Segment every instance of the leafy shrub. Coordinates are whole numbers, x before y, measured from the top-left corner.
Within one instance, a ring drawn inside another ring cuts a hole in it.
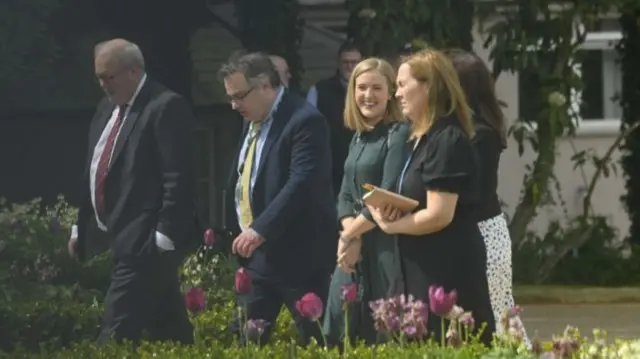
[[[154,344],[143,343],[136,351],[130,345],[110,346],[99,348],[85,342],[58,353],[46,353],[22,357],[34,359],[78,359],[85,358],[98,359],[117,358],[192,359],[206,358],[225,359],[332,359],[341,357],[337,350],[328,350],[313,344],[303,349],[291,343],[276,343],[262,348],[252,347],[241,348],[237,347],[226,348],[222,345],[198,346],[175,346],[168,343]],[[487,348],[477,345],[469,345],[458,348],[448,347],[441,348],[432,343],[426,345],[410,344],[403,346],[392,344],[366,347],[358,346],[345,353],[342,357],[346,359],[421,359],[428,358],[451,359],[536,359],[540,356],[502,347]],[[640,341],[620,341],[607,345],[594,342],[583,343],[575,354],[562,355],[560,349],[555,351],[560,354],[549,355],[545,354],[542,358],[637,359],[640,355]]]
[[[242,348],[238,347],[226,348],[221,345],[185,347],[179,347],[166,344],[143,345],[136,351],[129,346],[110,346],[101,350],[89,344],[79,345],[69,350],[51,355],[33,356],[33,358],[69,359],[82,358],[150,358],[193,359],[204,358],[227,359],[260,359],[264,358],[293,359],[333,359],[339,357],[337,350],[328,350],[313,344],[304,349],[298,347],[291,343],[276,343],[262,348],[252,347]],[[471,359],[480,358],[484,350],[477,347],[470,347],[459,349],[446,348],[440,349],[432,346],[422,347],[411,345],[403,348],[385,345],[376,347],[357,347],[344,358],[409,359],[422,359],[426,357],[435,357],[445,359]],[[526,358],[513,356],[503,358]]]
[[[536,283],[568,285],[607,286],[614,286],[637,285],[640,281],[640,246],[634,245],[627,248],[617,239],[617,231],[610,224],[605,217],[595,216],[585,224],[578,219],[572,221],[565,227],[558,221],[551,222],[545,235],[541,237],[532,232],[527,233],[527,241],[517,250],[513,250],[514,282],[521,284]],[[575,250],[571,250],[565,255],[557,260],[552,267],[548,266],[550,259],[556,258],[558,253],[563,253],[568,243],[579,238],[583,233],[587,233],[584,243]],[[623,255],[628,249],[630,256]]]
[[[0,350],[5,352],[22,351],[36,352],[42,349],[53,350],[67,346],[73,343],[97,337],[100,320],[101,308],[97,305],[79,305],[71,300],[52,300],[51,296],[48,300],[30,302],[6,304],[0,306]]]
[[[24,298],[42,298],[42,287],[61,286],[77,286],[83,289],[104,292],[108,286],[110,265],[107,254],[100,256],[87,263],[81,264],[68,256],[67,245],[71,226],[76,216],[76,212],[61,197],[56,205],[46,208],[39,199],[23,204],[7,204],[0,200],[0,302],[20,301]]]

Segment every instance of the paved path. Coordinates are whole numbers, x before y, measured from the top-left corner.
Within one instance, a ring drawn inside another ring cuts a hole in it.
[[[630,339],[640,338],[640,304],[595,304],[577,305],[568,304],[564,305],[524,305],[522,315],[523,320],[528,333],[532,338],[537,331],[540,340],[549,340],[553,334],[561,334],[568,324],[578,327],[583,335],[591,336],[592,328],[599,328],[607,331],[610,337]]]

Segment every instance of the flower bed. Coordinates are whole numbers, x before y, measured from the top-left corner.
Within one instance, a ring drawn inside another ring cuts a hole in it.
[[[234,292],[245,293],[251,289],[250,280],[245,270],[236,268],[235,262],[216,254],[213,230],[205,232],[203,248],[187,259],[182,270],[182,280],[186,306],[191,310],[197,345],[185,347],[164,343],[144,343],[136,349],[126,345],[110,345],[97,349],[91,343],[97,335],[102,309],[101,303],[108,280],[110,261],[104,256],[85,264],[70,261],[66,253],[67,230],[73,216],[73,209],[63,206],[43,211],[35,204],[0,211],[0,357],[23,358],[221,358],[337,358],[339,353],[316,344],[303,348],[296,345],[297,332],[289,313],[285,309],[277,322],[270,342],[261,349],[258,345],[265,323],[259,320],[246,321],[243,334],[257,342],[243,348],[238,348],[229,327],[234,313]],[[517,314],[517,307],[507,312],[499,325],[505,326],[507,335],[496,338],[491,349],[479,344],[469,333],[474,326],[473,316],[455,305],[456,295],[435,287],[430,289],[429,304],[403,296],[370,303],[377,330],[388,332],[395,341],[369,348],[357,343],[346,343],[344,358],[452,358],[462,359],[483,358],[535,358],[541,355],[546,358],[569,357],[591,359],[613,359],[640,358],[640,341],[625,342],[608,340],[604,333],[594,332],[594,339],[588,341],[571,328],[544,345],[535,341],[530,351],[524,344],[518,322],[510,320]],[[442,341],[427,337],[426,310],[451,320]],[[315,294],[309,293],[300,299],[296,309],[310,320],[317,321],[323,310],[322,305]],[[345,303],[357,300],[357,290],[354,286],[343,288],[342,298]]]

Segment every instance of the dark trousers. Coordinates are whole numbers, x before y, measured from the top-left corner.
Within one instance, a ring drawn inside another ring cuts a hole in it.
[[[324,272],[314,275],[297,285],[292,285],[277,279],[262,277],[253,271],[249,271],[252,281],[252,289],[250,293],[236,298],[241,315],[236,314],[232,328],[234,334],[238,336],[240,344],[244,344],[246,337],[244,333],[245,319],[263,319],[268,323],[259,341],[260,346],[266,344],[270,338],[278,316],[284,304],[291,313],[297,327],[302,345],[307,345],[312,337],[322,346],[323,344],[322,335],[318,324],[302,317],[296,309],[296,302],[303,297],[306,293],[313,292],[322,300],[325,307],[329,283],[329,274]]]
[[[173,251],[159,253],[155,253],[142,260],[130,261],[116,260],[112,273],[110,285],[106,297],[102,329],[98,339],[98,344],[103,345],[113,338],[117,343],[125,339],[136,343],[141,339],[143,332],[147,333],[150,340],[179,342],[185,344],[193,344],[193,327],[190,322],[185,306],[184,298],[179,286],[178,269],[182,262],[183,256]]]

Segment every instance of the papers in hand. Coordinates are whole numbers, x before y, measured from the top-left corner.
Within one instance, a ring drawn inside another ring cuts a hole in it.
[[[399,210],[404,213],[412,212],[418,205],[418,201],[381,188],[368,184],[364,184],[363,188],[368,191],[363,197],[362,199],[365,204],[377,207],[382,208],[386,205],[389,205]]]

